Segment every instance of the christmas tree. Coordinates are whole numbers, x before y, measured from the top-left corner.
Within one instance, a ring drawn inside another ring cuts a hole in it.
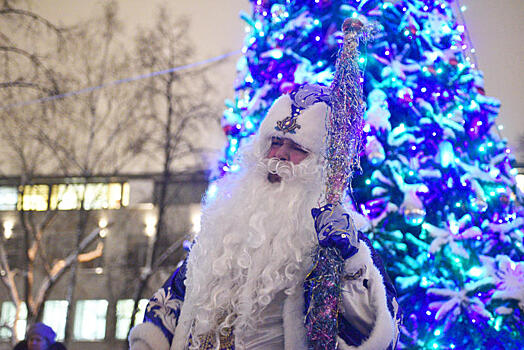
[[[229,142],[218,175],[235,170],[232,159],[243,139],[254,133],[271,104],[280,95],[305,82],[330,84],[333,77],[336,54],[342,39],[340,29],[345,18],[354,17],[366,23],[374,23],[378,30],[374,40],[361,47],[360,63],[364,72],[363,88],[367,101],[364,132],[365,146],[361,156],[362,171],[353,181],[352,205],[372,223],[368,234],[387,265],[388,272],[396,284],[404,317],[399,347],[409,349],[520,349],[524,341],[524,281],[523,242],[524,212],[521,205],[522,197],[516,186],[512,154],[495,126],[500,103],[484,94],[482,74],[470,61],[471,48],[463,24],[458,23],[454,12],[459,11],[452,0],[389,0],[258,0],[253,2],[253,13],[241,15],[248,25],[242,59],[238,61],[235,99],[228,102],[222,123]]]

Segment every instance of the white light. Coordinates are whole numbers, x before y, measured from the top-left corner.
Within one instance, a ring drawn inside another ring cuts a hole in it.
[[[4,233],[4,237],[9,240],[12,236],[13,232],[12,230],[14,226],[14,221],[10,220],[7,220],[3,222]]]
[[[209,186],[206,193],[206,199],[207,201],[211,201],[216,197],[218,190],[216,183],[213,183],[209,185]]]
[[[99,221],[98,226],[101,228],[106,228],[108,224],[108,222],[106,218],[101,218]]]
[[[103,273],[103,269],[102,267],[98,267],[96,268],[95,269],[95,273],[99,275]]]
[[[105,238],[107,236],[108,232],[108,230],[106,229],[101,229],[99,233],[99,235],[101,238]]]
[[[481,277],[484,272],[485,271],[481,268],[476,266],[473,266],[468,272],[469,275],[473,277]]]
[[[149,237],[151,237],[155,235],[156,231],[156,226],[157,220],[156,216],[150,215],[145,217],[145,234]]]
[[[516,179],[517,185],[520,190],[520,191],[524,193],[524,174],[518,174],[516,177]]]
[[[193,233],[197,234],[200,232],[201,228],[201,218],[202,214],[200,205],[195,205],[190,209],[191,215],[190,213],[191,218],[192,230]]]

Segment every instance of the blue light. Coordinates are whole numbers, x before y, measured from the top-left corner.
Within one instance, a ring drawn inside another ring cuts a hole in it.
[[[206,199],[211,200],[212,200],[215,198],[218,191],[218,187],[217,187],[216,183],[211,183],[208,188],[206,192]],[[224,168],[226,168],[225,166]]]
[[[454,155],[453,145],[448,141],[444,141],[439,144],[438,160],[442,166],[442,167],[446,168],[450,166],[449,165],[453,163],[455,159],[455,153]]]

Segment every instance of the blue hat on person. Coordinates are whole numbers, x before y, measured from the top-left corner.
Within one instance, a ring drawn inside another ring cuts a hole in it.
[[[27,332],[27,339],[29,339],[31,335],[39,335],[44,338],[46,339],[49,344],[53,344],[54,343],[56,338],[56,334],[51,327],[48,326],[43,323],[36,323],[32,325],[31,325]]]

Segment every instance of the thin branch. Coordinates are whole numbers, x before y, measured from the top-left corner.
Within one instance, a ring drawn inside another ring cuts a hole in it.
[[[75,252],[81,252],[91,243],[98,238],[101,228],[96,228],[83,239],[78,246],[78,250],[76,250],[71,253],[64,259],[59,261],[53,266],[52,271],[53,273],[48,276],[43,280],[39,290],[35,299],[35,305],[40,305],[44,301],[50,287],[59,280],[75,261],[78,261],[78,256],[80,255]],[[113,224],[109,224],[107,228],[111,226]]]

